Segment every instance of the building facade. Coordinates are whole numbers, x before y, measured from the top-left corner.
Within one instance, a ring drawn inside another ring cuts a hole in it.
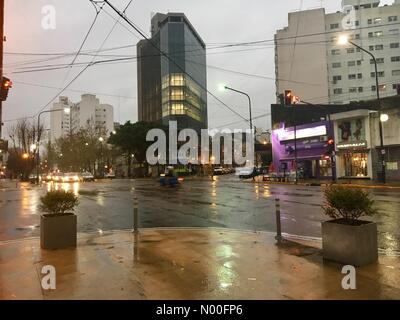
[[[400,95],[381,99],[379,109],[377,100],[341,105],[298,105],[294,107],[285,107],[281,105],[272,105],[272,143],[274,170],[282,176],[283,171],[292,172],[295,168],[295,150],[297,145],[298,170],[304,172],[304,161],[308,161],[305,178],[323,178],[330,175],[339,179],[364,179],[380,181],[382,172],[382,152],[384,156],[384,164],[386,181],[400,181]],[[333,138],[333,149],[329,148],[325,142],[327,137]],[[379,127],[380,120],[382,124],[382,135],[383,149],[381,145],[381,137]],[[294,140],[294,130],[296,130],[296,144]],[[381,109],[381,118],[377,110]],[[316,119],[323,119],[322,123]],[[322,127],[326,125],[326,130]]]
[[[170,13],[166,14],[156,13],[152,19],[151,24],[152,36],[150,42],[142,39],[137,46],[138,64],[138,115],[139,121],[145,121],[162,122],[165,126],[170,121],[177,121],[178,129],[189,128],[199,130],[208,128],[207,109],[207,103],[206,48],[205,44],[185,15],[181,13]],[[162,55],[160,49],[166,56]]]
[[[68,114],[63,112],[52,112],[50,120],[51,125],[50,130],[51,141],[53,142],[59,138],[77,131],[82,128],[89,126],[95,127],[104,138],[109,136],[114,130],[114,123],[113,106],[106,104],[102,104],[96,96],[91,94],[85,94],[81,96],[81,101],[77,103],[73,103],[66,97],[60,97],[59,102],[53,104],[53,109],[70,108],[70,112]]]
[[[328,141],[333,135],[333,129],[330,122],[326,121],[321,121],[294,127],[285,127],[283,122],[280,127],[273,130],[272,135],[273,166],[277,172],[286,176],[293,176],[297,158],[298,179],[332,179],[334,172],[328,147]]]
[[[314,103],[323,103],[344,104],[352,101],[369,100],[376,97],[375,71],[373,62],[368,54],[350,44],[339,45],[338,40],[341,35],[347,35],[351,41],[374,54],[378,64],[379,89],[381,97],[396,95],[400,87],[400,0],[394,0],[392,5],[380,6],[380,0],[342,0],[343,12],[331,13],[326,13],[324,9],[309,10],[290,13],[288,27],[277,31],[275,43],[276,47],[276,89],[278,94],[283,93],[285,89],[292,89],[302,100]]]
[[[352,179],[356,178],[371,179],[375,177],[373,166],[372,154],[373,146],[371,142],[370,117],[371,111],[363,109],[334,114],[331,118],[334,127],[336,166],[336,174],[339,179]]]
[[[67,136],[71,131],[71,114],[63,111],[66,108],[72,110],[74,104],[70,101],[68,97],[59,97],[59,101],[54,103],[51,110],[62,110],[60,111],[55,111],[50,113],[50,141],[54,141],[59,138],[63,136]]]

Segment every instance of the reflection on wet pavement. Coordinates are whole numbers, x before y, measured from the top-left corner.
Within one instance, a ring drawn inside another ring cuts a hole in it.
[[[343,275],[339,264],[323,261],[318,247],[315,243],[291,241],[276,245],[273,234],[231,231],[223,229],[182,229],[147,229],[135,234],[123,231],[86,234],[79,237],[77,249],[52,250],[41,250],[38,239],[29,239],[18,241],[0,242],[0,299],[173,299],[315,299],[398,299],[400,295],[400,258],[380,257],[378,263],[357,269],[357,290],[344,290],[341,286]],[[57,290],[41,290],[40,269],[45,265],[55,266],[57,274]]]
[[[209,178],[201,179],[185,180],[181,186],[175,188],[161,187],[155,179],[148,179],[101,181],[93,183],[77,183],[45,184],[40,187],[22,183],[16,189],[13,184],[0,192],[0,240],[14,239],[39,235],[39,217],[37,208],[40,197],[48,190],[57,189],[72,190],[79,198],[79,205],[77,209],[79,231],[83,232],[132,229],[133,223],[133,214],[132,203],[134,194],[139,200],[140,227],[144,228],[151,227],[220,227],[256,231],[275,231],[275,213],[274,198],[279,197],[281,201],[282,221],[283,232],[299,236],[320,237],[321,221],[326,220],[321,209],[323,187],[300,186],[242,182],[235,176],[215,177],[213,181]],[[380,249],[389,254],[397,254],[400,249],[400,196],[400,190],[371,189],[380,212],[373,220],[378,223]]]

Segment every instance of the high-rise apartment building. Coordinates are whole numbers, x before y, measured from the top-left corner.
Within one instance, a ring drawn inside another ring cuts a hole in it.
[[[283,93],[285,89],[292,89],[302,100],[314,103],[326,103],[341,104],[353,101],[374,99],[376,95],[375,73],[373,61],[368,54],[350,44],[341,45],[337,42],[341,35],[347,35],[351,41],[374,54],[378,64],[379,90],[381,97],[397,95],[400,82],[400,0],[395,0],[392,5],[380,6],[380,0],[342,0],[343,12],[326,13],[324,9],[316,9],[289,13],[289,22],[288,27],[277,31],[275,38],[276,85],[277,95]]]
[[[91,126],[95,128],[99,131],[99,134],[105,137],[114,131],[114,126],[113,107],[108,104],[101,104],[99,100],[95,95],[89,94],[85,94],[81,96],[81,101],[77,103],[73,103],[66,97],[60,97],[58,102],[53,104],[53,109],[71,108],[69,113],[61,112],[52,112],[50,120],[51,125],[50,133],[51,141],[54,141],[59,138],[67,135],[87,126]]]
[[[70,119],[71,113],[62,111],[68,109],[72,110],[73,104],[68,97],[60,96],[59,101],[54,103],[51,110],[60,110],[56,111],[50,113],[50,141],[54,141],[62,136],[67,136],[71,131],[71,117]]]
[[[178,129],[189,128],[199,130],[208,127],[207,112],[207,94],[206,89],[207,85],[206,68],[206,48],[205,44],[185,15],[181,13],[172,13],[164,14],[158,13],[153,16],[151,23],[151,42],[142,39],[137,46],[138,64],[138,115],[139,121],[148,121],[161,122],[168,126],[168,121],[178,121]],[[161,55],[159,49],[169,57]]]

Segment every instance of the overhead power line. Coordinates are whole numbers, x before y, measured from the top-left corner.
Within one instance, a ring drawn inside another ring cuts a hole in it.
[[[164,57],[169,61],[173,63],[181,72],[185,74],[194,81],[198,86],[204,90],[229,110],[244,120],[250,121],[244,117],[239,113],[233,109],[216,96],[200,83],[189,74],[173,59],[168,55],[164,52],[155,44],[132,22],[126,16],[124,13],[122,13],[111,4],[109,0],[102,1],[107,4],[111,8],[123,19],[133,28],[152,46]],[[97,2],[92,0],[88,1]]]

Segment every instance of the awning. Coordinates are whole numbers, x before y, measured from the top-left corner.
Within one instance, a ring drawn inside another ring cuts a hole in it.
[[[305,160],[322,159],[322,158],[327,155],[325,154],[326,150],[322,149],[303,149],[297,151],[297,159],[300,160]],[[295,160],[295,155],[293,151],[291,154],[284,157],[279,160],[281,161],[290,161]]]

